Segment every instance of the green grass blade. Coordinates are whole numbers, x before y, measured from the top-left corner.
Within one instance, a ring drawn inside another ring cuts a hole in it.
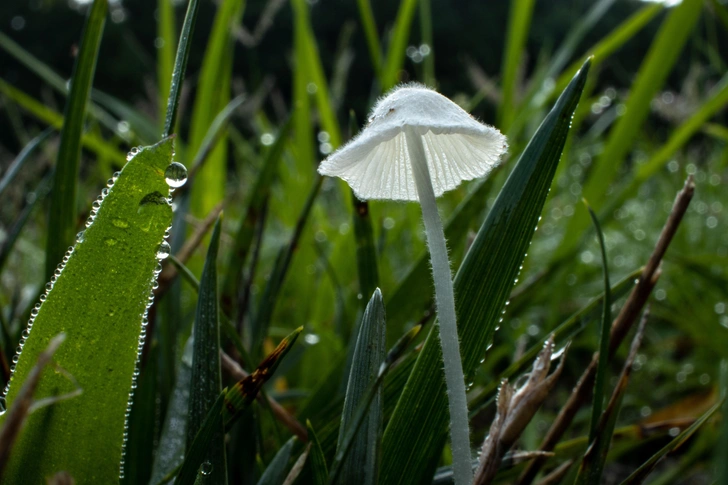
[[[68,335],[67,344],[55,357],[56,363],[84,389],[81,395],[35,412],[30,416],[15,448],[6,472],[6,483],[42,483],[45,476],[65,469],[80,483],[113,483],[119,479],[126,411],[135,367],[143,320],[158,263],[157,254],[164,235],[172,220],[172,211],[165,197],[169,190],[164,173],[172,158],[173,140],[167,139],[154,146],[142,149],[124,168],[74,249],[59,276],[53,277],[38,309],[33,311],[32,329],[20,355],[7,396],[8,403],[12,402],[38,355],[53,336],[63,331]],[[44,374],[36,395],[41,398],[74,391],[77,386],[63,373]]]
[[[522,59],[523,51],[528,37],[528,33],[532,17],[535,0],[513,0],[511,6],[505,48],[501,70],[501,86],[502,98],[498,110],[498,125],[505,133],[509,128],[515,115],[516,91],[519,87],[517,78]]]
[[[78,56],[72,74],[70,92],[66,102],[63,127],[61,131],[53,190],[51,196],[51,203],[46,251],[46,279],[50,278],[68,248],[74,240],[77,220],[76,203],[77,187],[81,149],[81,139],[86,110],[96,65],[96,62],[108,7],[107,0],[95,0],[88,16]]]
[[[278,170],[288,138],[290,131],[291,119],[282,127],[275,142],[267,153],[260,172],[251,191],[247,204],[246,212],[241,221],[235,236],[232,250],[226,266],[226,271],[222,294],[222,308],[229,315],[233,315],[233,309],[237,300],[238,284],[241,280],[243,268],[253,241],[258,223]]]
[[[396,18],[382,71],[381,79],[382,91],[387,91],[394,87],[398,82],[399,78],[399,72],[403,66],[413,18],[417,4],[417,0],[401,0],[400,6]]]
[[[379,40],[378,30],[375,21],[371,5],[370,0],[357,0],[359,14],[366,40],[375,75],[381,82],[382,60],[382,52]]]
[[[199,0],[189,0],[188,6],[178,44],[170,86],[168,90],[169,94],[166,107],[166,113],[164,127],[162,134],[163,136],[169,136],[175,128],[182,86],[189,56],[189,48],[197,17],[199,4]],[[168,39],[163,37],[165,43]]]
[[[357,271],[359,282],[359,292],[363,295],[372,294],[379,283],[379,276],[377,256],[371,219],[368,202],[359,200],[354,196],[352,191],[353,219],[353,226],[356,245]]]
[[[162,133],[166,133],[166,120],[167,106],[171,89],[174,69],[175,67],[175,51],[174,47],[175,33],[175,14],[173,0],[157,0],[157,7],[158,16],[157,25],[157,37],[161,39],[162,45],[157,50],[157,79],[158,101],[158,117],[161,127]],[[173,101],[172,105],[176,105],[179,101]],[[173,126],[174,122],[173,119],[169,126]],[[183,68],[181,72],[185,72]]]
[[[230,86],[232,75],[232,64],[234,44],[231,32],[233,26],[238,24],[242,16],[245,4],[245,0],[224,0],[218,8],[205,52],[192,113],[188,147],[188,153],[197,153],[202,145],[209,127],[218,114],[230,102]],[[227,137],[224,133],[211,149],[204,166],[197,174],[195,182],[191,189],[190,211],[192,215],[204,218],[222,198],[225,190],[227,167]]]
[[[595,205],[601,205],[609,187],[614,180],[633,142],[649,113],[651,100],[663,84],[688,38],[692,32],[701,12],[703,3],[701,0],[687,0],[674,7],[663,23],[641,67],[630,93],[625,112],[610,133],[604,150],[595,164],[583,188],[582,196]],[[589,219],[585,211],[577,211],[569,222],[566,232],[571,237],[565,238],[556,256],[564,255],[579,242],[580,236],[589,224]]]
[[[7,168],[0,181],[0,197],[7,187],[11,184],[15,177],[39,146],[47,140],[54,131],[52,128],[46,128],[43,132],[34,138],[28,143],[23,148],[13,161]]]
[[[462,345],[463,369],[467,379],[471,376],[492,340],[493,332],[518,272],[546,197],[567,136],[571,117],[579,100],[589,67],[589,60],[561,96],[527,147],[507,181],[471,247],[454,280],[455,293],[458,301],[459,332]],[[444,387],[441,351],[437,337],[437,329],[432,327],[384,435],[380,483],[389,484],[419,482],[433,472],[447,432],[447,398]]]
[[[355,412],[368,390],[376,379],[380,365],[384,361],[386,352],[386,327],[385,312],[381,291],[377,288],[370,299],[361,322],[348,381],[343,411],[341,417],[337,453],[343,444],[345,433],[350,429]],[[364,485],[375,485],[377,481],[378,456],[381,442],[382,427],[381,388],[376,394],[366,417],[347,457],[341,467],[339,483],[358,483]]]
[[[203,462],[208,453],[210,443],[217,434],[222,432],[223,426],[221,413],[224,406],[226,388],[224,389],[217,398],[210,408],[201,425],[199,430],[189,448],[178,474],[174,482],[175,485],[192,485],[196,483],[198,478],[203,475],[202,470],[204,468],[204,473],[213,472],[209,465]]]
[[[609,359],[608,353],[610,329],[612,320],[611,315],[611,309],[612,301],[606,250],[603,234],[597,217],[589,205],[585,202],[595,228],[600,248],[602,260],[604,284],[604,296],[602,306],[602,316],[599,328],[599,355],[594,386],[592,414],[590,422],[589,441],[592,442],[596,439],[596,435],[602,414],[602,409],[606,388],[606,376],[607,366]]]
[[[291,437],[279,450],[269,464],[257,484],[260,485],[281,485],[286,477],[286,473],[296,439],[295,437]]]
[[[672,440],[643,464],[621,483],[621,485],[635,485],[643,483],[644,481],[654,469],[662,458],[685,442],[688,439],[702,426],[708,421],[717,410],[721,408],[724,400],[720,400],[690,426]]]
[[[307,427],[309,440],[311,448],[308,459],[309,464],[311,471],[311,485],[326,485],[328,478],[328,471],[325,457],[318,439],[310,422],[311,421],[307,421]]]
[[[200,283],[196,315],[193,331],[194,345],[190,386],[189,413],[187,432],[187,442],[190,447],[217,397],[221,392],[220,347],[220,331],[218,307],[217,262],[222,219],[218,218],[213,231]],[[205,463],[209,465],[208,473],[204,473],[202,483],[217,484],[225,484],[227,480],[227,470],[225,454],[224,434],[221,427],[215,433],[207,448]]]
[[[191,378],[193,339],[188,339],[177,369],[175,386],[170,399],[160,437],[159,443],[152,470],[152,474],[149,484],[154,485],[166,483],[172,480],[165,481],[164,477],[169,475],[182,465],[184,459],[190,384]]]
[[[425,85],[433,87],[436,85],[434,57],[434,49],[432,27],[431,0],[419,0],[420,14],[420,27],[422,43],[430,48],[429,53],[424,58],[422,62],[423,68],[423,81]]]

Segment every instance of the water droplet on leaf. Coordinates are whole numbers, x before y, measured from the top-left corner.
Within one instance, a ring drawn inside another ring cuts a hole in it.
[[[165,241],[163,241],[160,245],[157,251],[156,256],[158,260],[162,260],[167,258],[169,256],[171,252],[171,248],[169,244]]]
[[[187,179],[187,170],[183,164],[177,162],[173,162],[165,169],[165,180],[168,185],[172,188],[177,188],[182,186],[186,183]]]

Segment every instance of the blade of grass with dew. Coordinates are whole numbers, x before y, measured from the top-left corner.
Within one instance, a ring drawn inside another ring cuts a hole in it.
[[[602,316],[599,328],[599,357],[594,385],[592,413],[590,423],[589,440],[590,444],[597,438],[596,434],[599,428],[599,423],[602,417],[602,410],[606,388],[606,374],[609,357],[608,353],[610,332],[612,319],[611,310],[612,301],[607,258],[604,238],[598,218],[586,200],[583,199],[594,225],[601,252],[604,284],[604,296],[602,306]]]
[[[233,309],[235,305],[238,291],[238,284],[241,279],[244,265],[254,237],[259,218],[268,197],[287,143],[292,123],[290,118],[281,128],[275,141],[269,150],[262,165],[262,168],[252,188],[246,207],[246,211],[236,232],[232,249],[226,267],[227,269],[222,290],[222,308],[229,315],[233,315]]]
[[[178,112],[180,96],[189,56],[189,48],[197,17],[199,5],[199,0],[189,0],[182,29],[177,47],[168,98],[167,103],[165,121],[162,136],[169,136],[175,129]],[[168,39],[162,39],[166,42]]]
[[[157,100],[158,108],[158,118],[161,131],[165,131],[167,104],[171,90],[175,59],[175,12],[172,0],[157,0],[157,7],[158,16],[157,23],[157,38],[161,40],[161,45],[156,49],[157,57],[157,86],[158,96]]]
[[[501,191],[455,277],[454,286],[458,300],[459,334],[462,345],[463,367],[466,379],[470,378],[492,340],[494,330],[512,287],[536,226],[568,133],[570,120],[580,97],[589,68],[588,61],[563,93],[530,142]],[[442,374],[442,354],[437,336],[437,330],[432,327],[384,434],[380,483],[389,484],[418,482],[433,473],[448,430],[446,396]]]
[[[102,202],[95,217],[79,238],[60,275],[54,276],[39,308],[31,313],[33,324],[11,380],[7,401],[12,404],[35,359],[52,336],[64,331],[68,337],[68,344],[57,353],[55,360],[83,389],[83,395],[35,412],[30,416],[13,452],[4,483],[42,483],[45,476],[61,469],[68,471],[78,482],[111,483],[119,480],[126,410],[137,359],[143,320],[158,263],[157,257],[164,234],[172,220],[172,211],[165,197],[169,190],[164,173],[172,158],[173,139],[166,139],[156,145],[144,148],[128,162]],[[74,390],[63,373],[44,374],[36,394],[42,398]]]
[[[197,483],[197,478],[202,475],[199,470],[204,466],[203,462],[208,453],[210,443],[219,432],[222,427],[222,410],[224,406],[226,389],[225,387],[214,403],[210,408],[199,430],[196,434],[193,442],[189,446],[183,462],[175,479],[174,485],[192,485]]]
[[[643,123],[649,114],[651,101],[656,92],[661,88],[698,20],[703,4],[702,0],[687,0],[674,7],[663,22],[637,75],[626,104],[626,110],[610,133],[603,152],[594,165],[583,187],[582,196],[595,205],[601,205],[609,187],[616,176]],[[580,240],[580,236],[589,224],[588,216],[582,211],[577,211],[569,222],[565,233],[570,236],[565,237],[555,257],[568,253]]]
[[[278,451],[266,468],[263,474],[257,483],[257,485],[281,485],[286,477],[286,472],[288,468],[288,464],[292,455],[293,447],[296,442],[296,438],[292,437]]]
[[[382,91],[385,92],[394,87],[399,81],[399,72],[403,67],[406,54],[406,49],[410,34],[411,25],[417,4],[417,0],[401,0],[397,15],[391,35],[386,57],[383,64],[381,78]]]
[[[311,448],[308,459],[309,467],[311,471],[311,485],[326,485],[328,478],[328,472],[325,455],[322,450],[320,443],[312,426],[309,420],[306,423]],[[349,483],[365,483],[357,481]]]
[[[35,99],[0,79],[0,91],[11,100],[16,103],[38,120],[52,127],[57,130],[61,129],[63,125],[63,116]],[[125,155],[114,146],[93,133],[84,133],[81,138],[82,145],[99,156],[108,158],[122,166],[125,161]]]
[[[221,390],[220,347],[220,331],[218,306],[217,259],[221,228],[221,218],[218,218],[213,231],[200,283],[195,321],[193,328],[193,337],[194,344],[190,387],[189,410],[187,433],[187,446],[190,447]],[[223,426],[213,432],[211,440],[208,444],[203,468],[207,468],[202,475],[202,484],[225,484],[227,480],[227,470]]]
[[[511,2],[511,6],[502,65],[501,70],[502,75],[501,87],[502,97],[498,109],[498,125],[504,132],[508,131],[517,110],[515,109],[516,103],[517,78],[525,46],[528,39],[528,34],[534,8],[535,0],[516,0]]]
[[[574,483],[578,485],[588,485],[600,483],[613,435],[616,422],[631,373],[633,363],[642,341],[647,320],[648,313],[646,312],[641,321],[631,345],[629,353],[607,407],[600,417],[598,426],[593,434],[594,438],[590,440],[590,444],[586,451]]]
[[[264,340],[268,333],[269,327],[277,301],[300,238],[307,223],[315,200],[320,190],[323,178],[317,175],[297,222],[290,240],[279,251],[269,278],[258,306],[259,310],[254,320],[252,330],[252,351],[253,357],[260,351]]]
[[[39,146],[43,144],[50,136],[55,131],[51,128],[47,128],[25,145],[20,152],[7,168],[0,181],[0,197],[7,187],[11,184],[15,177]]]
[[[108,7],[108,0],[94,0],[86,22],[78,56],[73,71],[70,90],[65,106],[63,127],[61,131],[54,181],[51,197],[46,253],[46,279],[50,279],[55,269],[74,240],[77,219],[76,204],[77,188],[81,150],[81,139],[86,110],[96,66],[96,62]]]
[[[180,466],[184,459],[191,374],[193,345],[193,341],[190,337],[184,349],[176,373],[176,380],[164,420],[152,469],[152,474],[149,485],[157,485],[166,483],[172,480],[163,480]]]
[[[380,45],[378,32],[373,13],[370,0],[357,0],[359,15],[363,28],[374,72],[376,77],[381,83],[382,67],[382,50]]]
[[[377,287],[369,301],[361,321],[349,377],[339,430],[338,449],[343,445],[345,434],[350,428],[357,408],[376,379],[381,364],[386,358],[386,328],[385,311],[381,292]],[[373,485],[377,483],[378,467],[382,430],[381,389],[377,391],[364,422],[352,445],[347,458],[342,464],[340,474],[340,483],[358,483],[364,485]]]
[[[721,408],[723,401],[722,399],[714,405],[688,428],[687,428],[644,463],[627,478],[620,485],[634,485],[643,483],[644,481],[655,468],[660,460],[667,454],[676,449],[686,441],[701,427],[708,421],[717,410]]]
[[[192,113],[188,147],[188,153],[197,153],[202,145],[209,127],[217,115],[230,102],[230,86],[232,74],[232,63],[234,44],[231,32],[233,26],[240,22],[245,5],[245,0],[225,0],[219,5],[206,49],[200,72],[200,76]],[[222,199],[226,183],[227,137],[222,135],[211,150],[204,166],[197,174],[195,184],[191,189],[190,213],[202,218]]]

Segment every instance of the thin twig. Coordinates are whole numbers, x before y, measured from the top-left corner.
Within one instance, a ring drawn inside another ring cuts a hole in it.
[[[670,214],[663,229],[653,252],[644,268],[638,281],[611,327],[609,354],[613,355],[629,331],[646,302],[660,275],[659,265],[672,239],[675,234],[693,196],[695,187],[693,177],[689,175],[683,188],[677,195]],[[576,413],[588,398],[593,385],[598,358],[598,354],[594,354],[591,363],[582,375],[567,402],[562,409],[549,430],[540,447],[541,451],[552,451],[571,423]],[[520,485],[531,484],[536,475],[545,462],[544,458],[537,458],[528,465],[518,481]]]

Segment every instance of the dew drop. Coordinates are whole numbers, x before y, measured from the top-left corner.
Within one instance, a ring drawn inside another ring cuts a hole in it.
[[[211,474],[213,469],[212,465],[209,461],[205,461],[202,465],[200,471],[201,474],[207,476]]]
[[[177,162],[173,162],[165,169],[165,180],[168,185],[172,188],[177,188],[182,186],[186,183],[187,179],[187,170],[183,164]]]
[[[114,172],[112,176],[112,183],[115,183],[118,178],[120,174],[120,172],[118,171],[116,172]]]
[[[0,397],[0,415],[4,414],[7,410],[7,408],[6,401],[4,397]]]
[[[171,248],[169,244],[165,241],[163,241],[160,245],[157,250],[156,257],[158,260],[162,260],[168,258],[171,252]]]
[[[109,193],[109,189],[107,188],[103,188],[101,192],[101,197],[105,198]]]
[[[79,243],[83,242],[84,238],[84,231],[81,231],[77,233],[76,238],[76,242]]]

